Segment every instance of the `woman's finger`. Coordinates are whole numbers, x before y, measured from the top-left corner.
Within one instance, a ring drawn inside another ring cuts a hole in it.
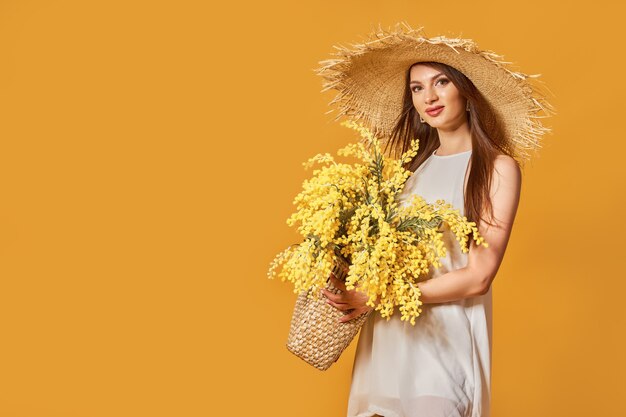
[[[339,323],[344,323],[349,321],[359,316],[363,313],[363,311],[359,309],[354,309],[353,311],[345,315],[339,319],[338,320]]]
[[[327,300],[327,303],[341,311],[345,311],[350,309],[350,306],[344,303],[337,303],[330,300]]]

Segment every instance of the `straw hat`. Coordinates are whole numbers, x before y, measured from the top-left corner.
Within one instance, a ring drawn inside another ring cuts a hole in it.
[[[413,30],[406,22],[400,22],[391,30],[376,29],[361,43],[353,44],[351,48],[335,46],[338,51],[332,55],[338,58],[319,61],[320,67],[313,70],[324,78],[323,91],[334,89],[339,92],[329,105],[338,103],[339,111],[335,119],[345,116],[362,123],[380,137],[383,142],[389,138],[396,121],[402,110],[402,102],[406,87],[405,75],[409,67],[416,62],[435,61],[454,67],[470,79],[484,97],[492,111],[493,116],[481,121],[487,124],[497,124],[504,135],[502,146],[521,162],[530,159],[529,152],[541,148],[540,140],[542,135],[552,131],[540,123],[540,119],[556,113],[537,84],[531,83],[541,74],[529,75],[514,71],[502,57],[491,51],[479,49],[475,42],[469,39],[439,37],[427,38],[422,27]]]

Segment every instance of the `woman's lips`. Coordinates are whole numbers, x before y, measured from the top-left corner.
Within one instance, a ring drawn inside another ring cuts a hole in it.
[[[427,111],[427,114],[434,117],[438,115],[443,111],[444,107],[445,106],[442,106],[438,108],[431,111]]]

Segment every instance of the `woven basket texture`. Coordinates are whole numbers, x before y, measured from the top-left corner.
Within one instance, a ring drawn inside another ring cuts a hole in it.
[[[309,291],[303,291],[298,295],[292,317],[288,339],[286,346],[288,350],[319,370],[327,370],[332,364],[338,360],[342,353],[354,338],[369,315],[374,310],[370,310],[347,322],[342,323],[336,322],[339,318],[351,311],[343,312],[328,304],[325,297],[321,293],[318,300],[313,299]],[[333,273],[340,281],[345,281],[348,271],[349,265],[345,259],[339,256],[333,268]],[[342,293],[340,289],[336,288],[328,279],[326,288],[334,294]]]

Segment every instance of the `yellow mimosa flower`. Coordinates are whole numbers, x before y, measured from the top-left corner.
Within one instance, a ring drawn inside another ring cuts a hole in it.
[[[363,140],[339,149],[338,156],[354,156],[362,162],[353,164],[338,163],[329,153],[315,155],[303,164],[306,170],[317,164],[322,167],[313,171],[312,177],[303,182],[303,189],[293,200],[296,210],[286,221],[290,227],[299,223],[298,231],[305,238],[301,243],[292,245],[277,255],[270,264],[268,279],[278,277],[283,281],[293,282],[295,294],[306,290],[310,297],[318,298],[321,288],[325,287],[329,276],[338,256],[344,257],[351,265],[345,281],[347,290],[357,288],[369,296],[368,305],[374,306],[374,301],[378,299],[377,311],[388,320],[398,306],[402,318],[415,326],[415,319],[422,313],[418,279],[429,272],[430,268],[443,266],[439,260],[447,254],[442,235],[442,227],[449,227],[464,252],[468,252],[469,235],[478,245],[489,246],[480,234],[474,222],[470,222],[448,203],[440,199],[429,205],[422,197],[415,195],[400,204],[399,197],[411,173],[402,166],[411,161],[419,149],[419,140],[413,140],[410,148],[398,159],[387,158],[381,151],[379,139],[361,125],[351,120],[341,124],[359,132]]]

